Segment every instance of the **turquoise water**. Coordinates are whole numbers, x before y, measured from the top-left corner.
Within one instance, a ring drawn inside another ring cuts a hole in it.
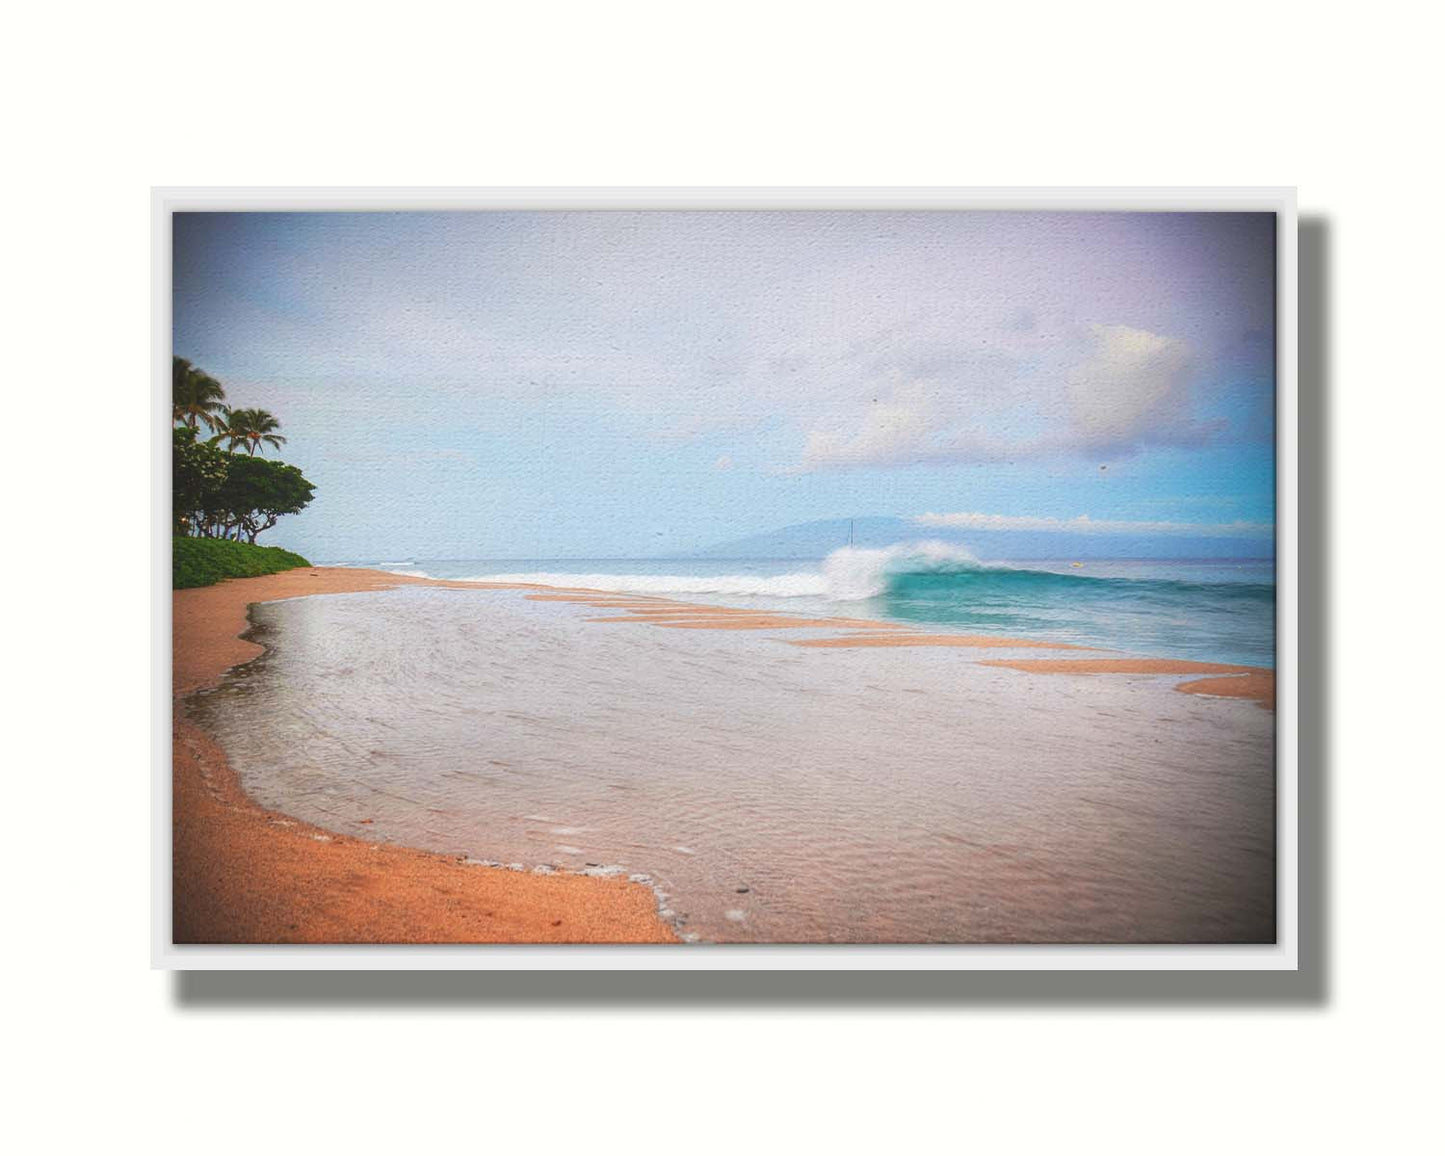
[[[537,582],[675,597],[699,602],[897,621],[915,628],[1004,634],[1103,647],[1141,655],[1273,667],[1275,592],[1273,563],[1255,560],[982,561],[951,544],[923,542],[881,550],[842,549],[814,561],[763,559],[570,559],[566,560],[428,559],[373,559],[351,563],[446,579]]]
[[[1272,566],[1255,563],[1222,566],[1217,563],[1090,563],[1080,569],[986,569],[955,573],[914,573],[895,576],[888,591],[877,600],[882,616],[920,624],[933,624],[1106,646],[1149,655],[1273,667],[1274,663],[1274,588]]]

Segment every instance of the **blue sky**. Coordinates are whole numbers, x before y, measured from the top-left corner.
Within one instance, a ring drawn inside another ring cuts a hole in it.
[[[358,214],[178,214],[174,234],[174,349],[223,381],[232,403],[271,409],[289,440],[282,453],[318,485],[313,506],[266,535],[315,559],[639,557],[674,554],[812,519],[888,514],[978,534],[988,555],[1007,556],[1008,534],[1047,526],[1068,533],[1127,533],[1174,542],[1185,557],[1191,536],[1267,537],[1273,514],[1274,220],[1264,214],[473,212]]]

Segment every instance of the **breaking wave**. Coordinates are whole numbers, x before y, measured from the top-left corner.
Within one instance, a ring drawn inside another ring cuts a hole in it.
[[[877,549],[839,548],[822,562],[829,598],[845,601],[867,599],[886,593],[899,579],[914,575],[949,575],[1007,568],[984,563],[959,546],[936,541],[923,541]]]
[[[1273,660],[1274,588],[1272,570],[1177,563],[1148,564],[1133,568],[1103,561],[1020,563],[984,561],[954,543],[924,540],[880,548],[841,547],[819,561],[736,559],[579,561],[572,570],[564,563],[473,560],[397,562],[388,567],[396,572],[457,582],[524,584],[759,607],[791,613],[856,615],[918,626],[980,631],[1133,649],[1157,655],[1267,665]]]
[[[854,602],[887,593],[892,583],[902,576],[1005,569],[982,562],[965,550],[943,542],[928,541],[875,549],[839,548],[822,561],[820,569],[767,576],[746,574],[678,575],[554,572],[497,573],[464,577],[461,581],[534,584],[569,587],[585,587],[622,593],[666,595],[707,594],[777,598],[805,597]]]
[[[564,587],[585,588],[632,594],[714,594],[768,597],[829,597],[827,582],[823,575],[815,572],[801,572],[776,576],[728,575],[709,576],[596,573],[527,572],[468,576],[457,581],[499,583],[522,583]]]

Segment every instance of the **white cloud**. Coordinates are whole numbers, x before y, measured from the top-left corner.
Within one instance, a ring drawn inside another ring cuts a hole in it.
[[[915,458],[925,450],[933,433],[936,415],[924,399],[901,399],[873,405],[865,411],[860,427],[853,434],[819,431],[809,433],[804,454],[804,466],[830,465],[837,466],[892,463]]]
[[[730,470],[733,465],[733,461],[731,457],[725,454],[719,456],[714,463],[714,469],[718,471],[723,471]]]
[[[926,513],[911,518],[916,524],[933,527],[983,531],[1036,531],[1087,534],[1125,534],[1178,535],[1209,537],[1267,537],[1273,535],[1273,524],[1238,521],[1227,523],[1185,523],[1165,521],[1129,521],[1097,519],[1082,514],[1072,519],[978,513]]]
[[[1090,356],[1068,376],[1069,426],[1061,445],[1099,453],[1127,453],[1148,444],[1198,445],[1207,440],[1219,427],[1197,421],[1188,387],[1196,359],[1187,341],[1121,325],[1093,325],[1094,348]]]
[[[1115,325],[1094,325],[1082,334],[1046,335],[1031,327],[1003,338],[999,332],[953,336],[953,343],[923,342],[910,349],[890,348],[886,362],[874,362],[864,392],[873,395],[860,405],[856,389],[839,389],[830,427],[808,432],[801,470],[866,466],[894,466],[944,462],[971,463],[1084,455],[1125,457],[1147,446],[1196,446],[1206,443],[1223,425],[1198,420],[1189,389],[1197,360],[1189,342],[1150,331]]]

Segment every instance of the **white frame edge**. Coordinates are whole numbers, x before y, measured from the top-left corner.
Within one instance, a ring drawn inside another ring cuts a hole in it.
[[[152,968],[178,970],[565,970],[1298,971],[1298,425],[1297,206],[1294,188],[489,188],[170,188],[152,189],[152,829]],[[1276,943],[1272,945],[628,945],[176,945],[171,942],[171,625],[169,522],[169,362],[171,351],[171,214],[182,211],[397,211],[414,210],[741,209],[1212,211],[1271,212],[1277,214],[1276,625],[1278,700],[1276,719]]]

